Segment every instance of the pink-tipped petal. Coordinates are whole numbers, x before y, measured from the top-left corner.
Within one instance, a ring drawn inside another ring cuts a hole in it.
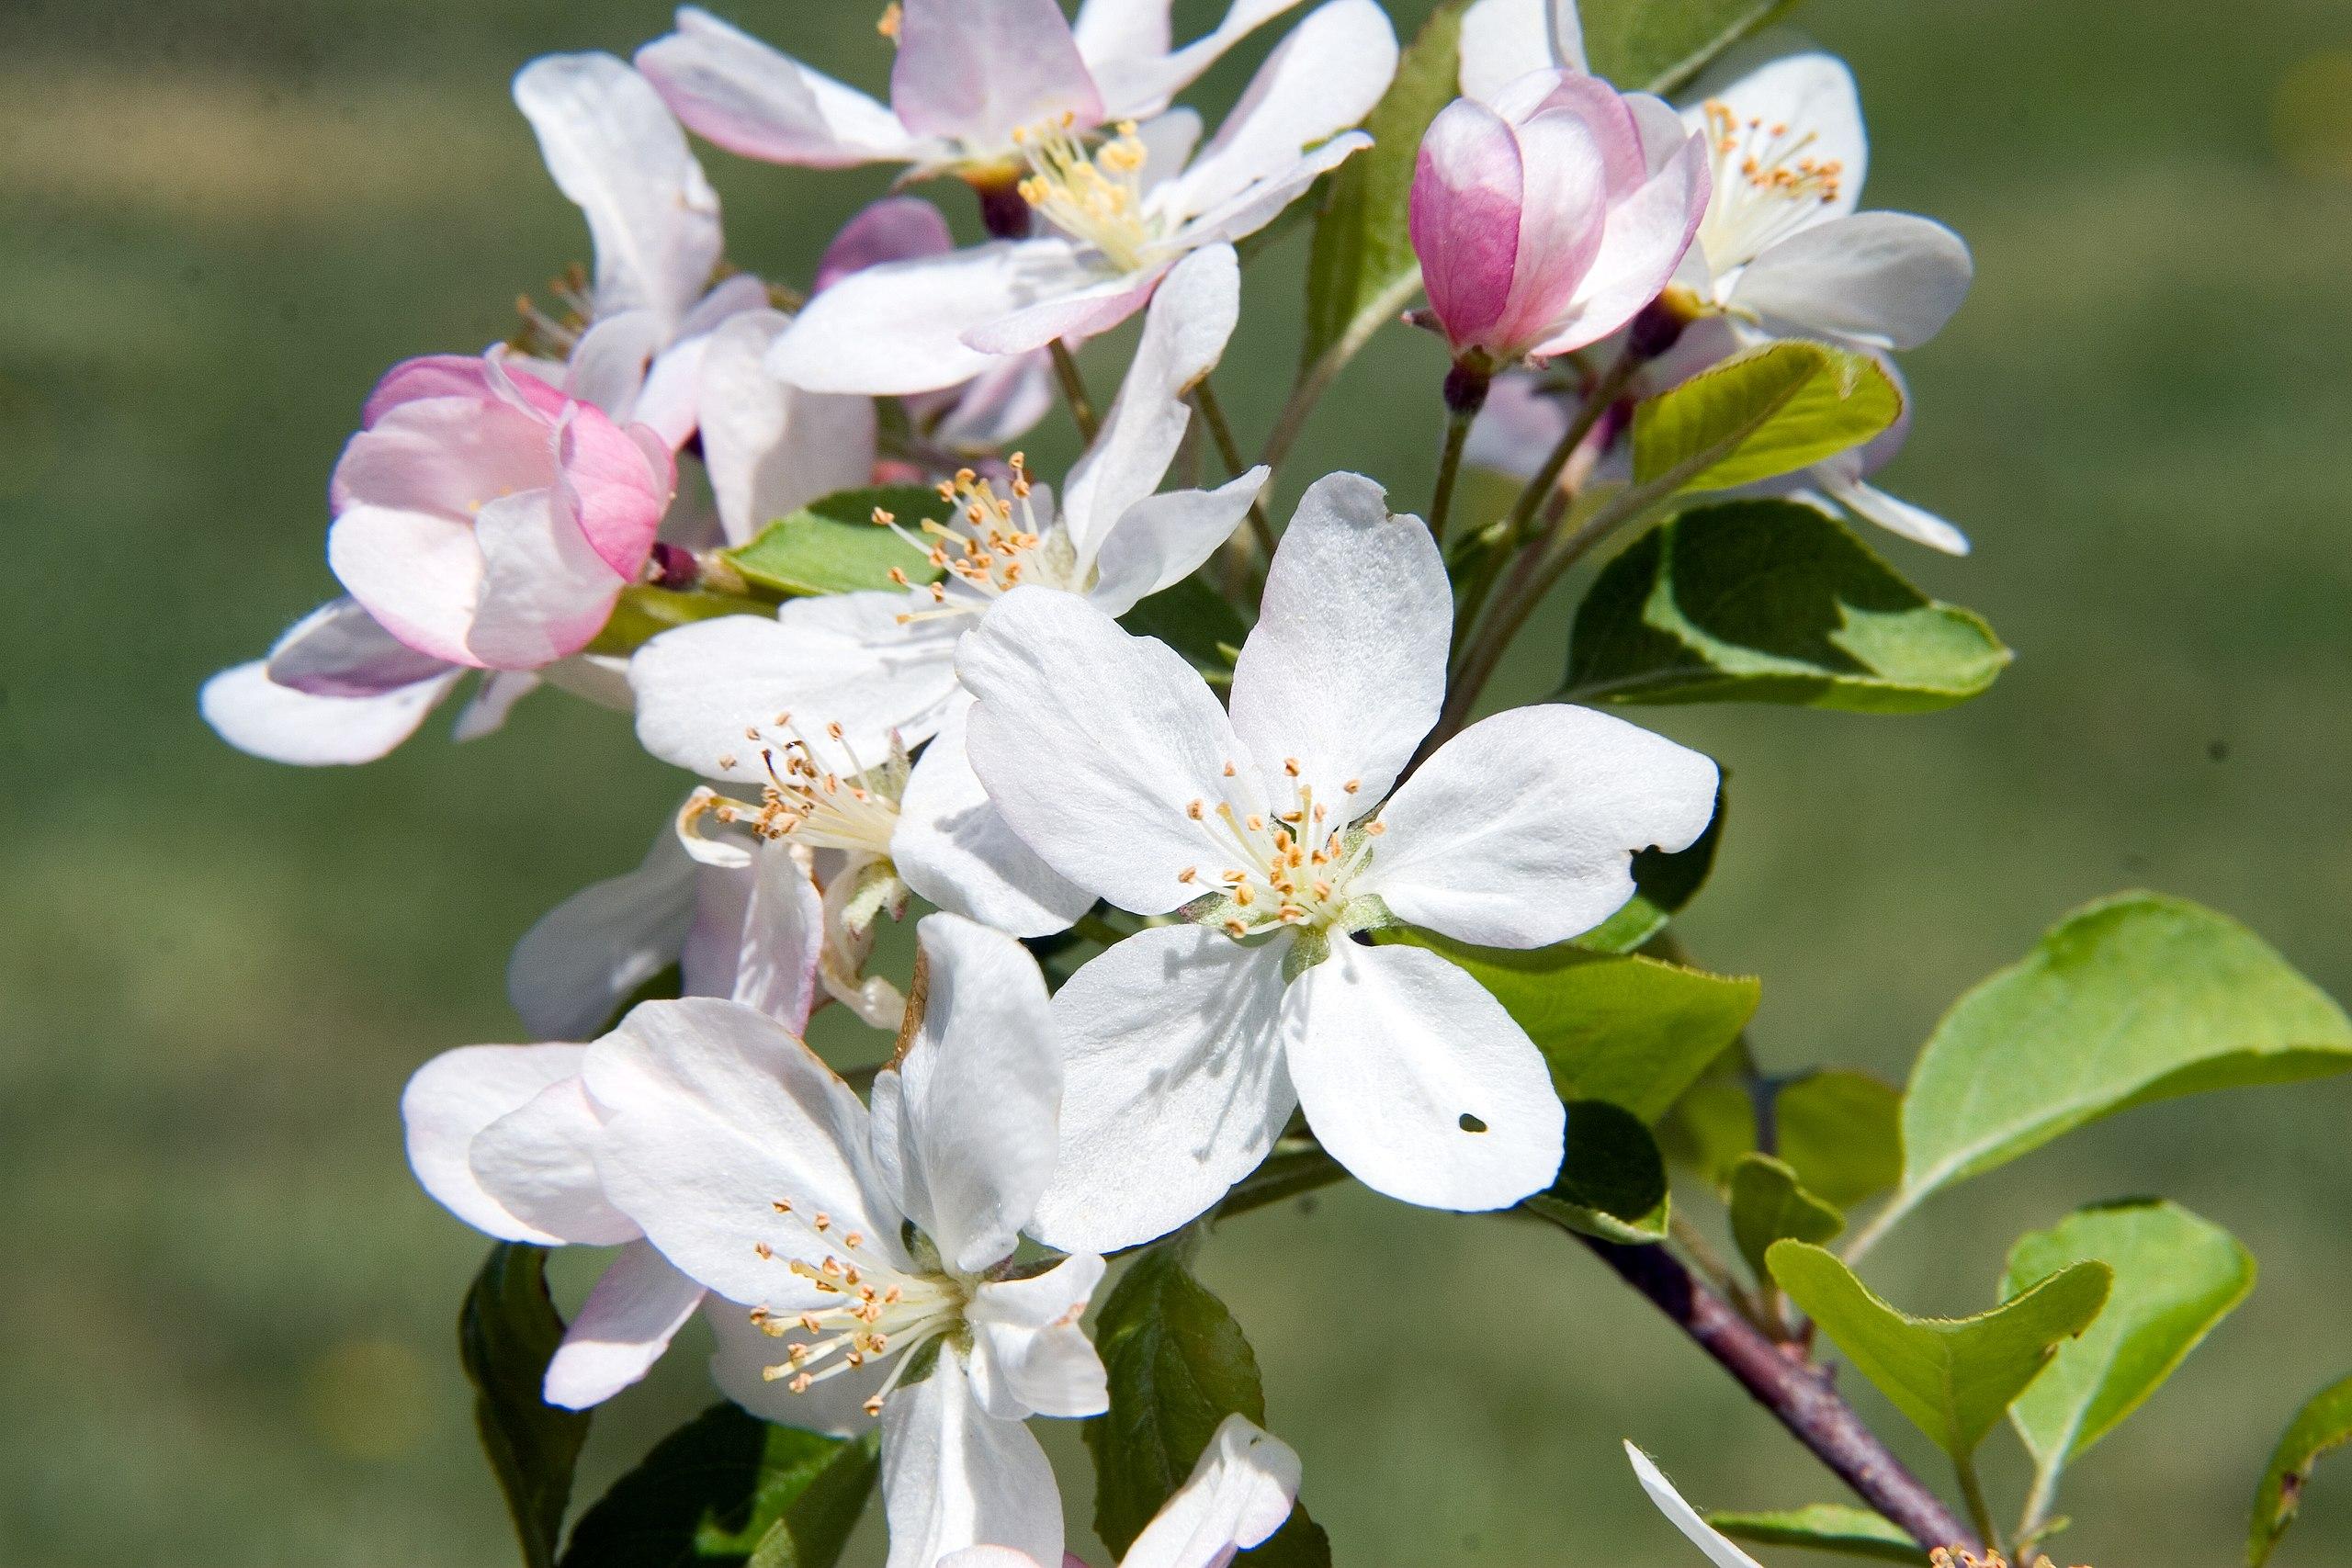
[[[1409,201],[1408,227],[1431,308],[1456,348],[1478,345],[1501,315],[1510,297],[1519,242],[1524,176],[1519,142],[1510,125],[1490,109],[1468,99],[1458,99],[1438,113],[1421,141]]]
[[[955,246],[945,218],[933,203],[916,197],[899,196],[875,201],[853,217],[828,245],[814,274],[810,294],[820,293],[845,276],[883,263],[945,254]]]
[[[918,135],[990,145],[1010,142],[1013,131],[1067,113],[1081,130],[1101,122],[1103,105],[1057,0],[909,0],[904,6],[891,80],[892,106],[902,124]]]

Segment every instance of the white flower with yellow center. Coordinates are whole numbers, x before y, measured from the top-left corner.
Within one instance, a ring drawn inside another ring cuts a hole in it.
[[[1076,341],[1104,332],[1140,310],[1184,255],[1254,233],[1306,191],[1319,175],[1371,143],[1355,127],[1378,101],[1396,70],[1397,47],[1389,20],[1374,0],[1329,0],[1299,24],[1262,65],[1229,118],[1196,154],[1199,118],[1183,110],[1126,123],[1114,115],[1106,138],[1093,130],[1103,121],[1064,109],[1030,118],[1013,141],[1023,172],[1017,192],[1046,231],[1035,236],[870,268],[823,292],[776,343],[768,366],[783,381],[813,392],[908,394],[960,382],[984,372],[1000,355],[1024,354],[1061,339]]]
[[[872,759],[924,743],[888,836],[889,856],[906,883],[936,904],[1022,936],[1062,931],[1092,901],[1046,867],[1003,827],[964,759],[965,697],[954,667],[956,642],[1010,589],[1049,590],[1116,615],[1192,573],[1238,527],[1268,476],[1261,468],[1216,490],[1156,493],[1192,418],[1184,396],[1217,361],[1238,317],[1238,266],[1230,246],[1195,252],[1170,273],[1150,309],[1132,367],[1102,429],[1057,498],[1018,464],[1002,483],[968,471],[943,484],[939,516],[878,519],[906,541],[908,571],[930,564],[942,574],[935,583],[786,601],[773,620],[732,615],[676,628],[651,640],[631,660],[639,739],[653,754],[707,777],[764,787],[772,783],[767,758],[789,749],[785,715],[842,726],[842,733],[820,745],[822,773],[857,774],[848,754]]]
[[[1615,718],[1564,705],[1517,709],[1480,722],[1442,746],[1400,787],[1396,781],[1442,708],[1453,610],[1445,570],[1426,526],[1389,515],[1377,485],[1343,473],[1308,490],[1272,565],[1260,619],[1238,658],[1227,713],[1191,665],[1157,640],[1134,637],[1078,597],[1016,588],[964,642],[958,668],[975,698],[967,741],[974,767],[1011,829],[1073,885],[1136,914],[1191,917],[1125,939],[1081,968],[1054,998],[1067,1075],[1061,1170],[1038,1212],[1038,1235],[1056,1245],[1103,1249],[1145,1241],[1203,1213],[1262,1158],[1295,1107],[1335,1157],[1370,1187],[1416,1204],[1465,1211],[1503,1207],[1548,1184],[1561,1158],[1564,1114],[1539,1052],[1498,1004],[1465,973],[1427,948],[1352,941],[1363,930],[1404,922],[1470,942],[1523,948],[1558,942],[1597,924],[1631,897],[1633,852],[1690,845],[1711,818],[1717,773],[1710,760]]]
[[[932,915],[917,929],[929,983],[927,1010],[902,1057],[875,1080],[872,1112],[794,1033],[752,1009],[706,999],[644,1005],[588,1053],[582,1077],[606,1117],[593,1151],[604,1194],[673,1266],[718,1297],[706,1308],[721,1339],[713,1370],[725,1392],[759,1416],[800,1427],[847,1433],[878,1415],[892,1568],[932,1568],[944,1553],[975,1545],[1001,1545],[1058,1562],[1064,1540],[1058,1489],[1026,1417],[1096,1416],[1107,1406],[1104,1369],[1078,1322],[1104,1269],[1099,1256],[1069,1257],[1038,1273],[1012,1269],[1014,1248],[1054,1167],[1061,1072],[1043,976],[1018,942],[952,915]]]

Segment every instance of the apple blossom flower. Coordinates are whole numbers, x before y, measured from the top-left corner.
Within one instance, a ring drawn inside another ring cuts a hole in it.
[[[508,365],[495,349],[478,360],[444,356],[405,362],[380,381],[333,476],[329,564],[347,591],[386,631],[413,649],[456,664],[510,671],[536,669],[578,652],[601,631],[621,590],[641,573],[670,499],[675,473],[665,442],[646,425],[620,427],[597,410]]]
[[[1198,118],[1180,110],[1144,124],[1121,121],[1109,140],[1091,149],[1076,118],[1049,117],[1023,130],[1019,143],[1028,172],[1020,191],[1051,232],[865,269],[810,302],[775,347],[770,366],[783,379],[813,391],[914,393],[965,381],[988,370],[991,359],[1102,333],[1140,310],[1183,256],[1249,235],[1273,219],[1321,175],[1370,143],[1354,127],[1375,104],[1395,73],[1398,51],[1389,20],[1374,0],[1329,0],[1302,21],[1267,60],[1218,133],[1194,156]]]
[[[1123,940],[1083,966],[1054,998],[1067,1074],[1061,1170],[1038,1212],[1038,1235],[1052,1245],[1114,1248],[1162,1234],[1205,1211],[1263,1157],[1295,1106],[1339,1163],[1376,1190],[1425,1206],[1475,1211],[1506,1206],[1549,1183],[1561,1158],[1564,1113],[1539,1052],[1499,1004],[1463,970],[1424,947],[1359,944],[1355,932],[1402,921],[1486,946],[1540,947],[1589,930],[1631,897],[1634,851],[1687,847],[1711,819],[1717,771],[1710,760],[1613,717],[1565,705],[1521,708],[1483,720],[1444,744],[1401,786],[1397,779],[1441,710],[1453,609],[1439,548],[1418,520],[1392,518],[1372,480],[1340,473],[1308,490],[1271,567],[1261,615],[1236,665],[1228,715],[1190,664],[1073,596],[1017,588],[966,639],[957,662],[976,702],[968,742],[973,766],[1011,828],[1063,876],[1127,911],[1191,917]]]
[[[746,156],[788,164],[842,168],[872,162],[911,164],[918,175],[955,172],[982,188],[1009,186],[1023,164],[1015,132],[1067,115],[1076,130],[1163,113],[1172,98],[1250,31],[1295,5],[1298,0],[1236,0],[1215,31],[1182,48],[1173,47],[1170,0],[1085,0],[1073,25],[1056,0],[910,0],[886,12],[883,29],[897,44],[888,106],[811,69],[695,6],[676,12],[677,31],[640,49],[635,61],[685,124],[718,145]]]
[[[1131,1542],[1119,1568],[1225,1568],[1238,1551],[1255,1548],[1278,1530],[1289,1517],[1301,1478],[1300,1458],[1288,1446],[1236,1412],[1221,1421],[1188,1477]],[[938,1568],[1044,1568],[1035,1559],[1012,1548],[975,1546],[944,1557]]]
[[[1763,1568],[1760,1563],[1710,1524],[1683,1497],[1647,1455],[1628,1440],[1623,1446],[1641,1485],[1666,1517],[1718,1568]]]
[[[709,1314],[721,1340],[712,1368],[724,1392],[759,1416],[805,1427],[846,1432],[878,1414],[892,1568],[933,1568],[943,1555],[975,1544],[1015,1548],[1042,1562],[1059,1562],[1064,1536],[1057,1487],[1026,1417],[1095,1416],[1107,1406],[1106,1373],[1078,1321],[1104,1269],[1101,1257],[1071,1256],[1037,1273],[1011,1269],[1015,1245],[1054,1167],[1061,1073],[1043,976],[1017,941],[953,915],[932,914],[918,926],[930,1000],[902,1059],[876,1076],[869,1110],[796,1035],[763,1013],[733,1003],[696,999],[643,1005],[586,1055],[583,1081],[609,1114],[594,1151],[604,1192],[673,1264],[714,1293]]]
[[[954,665],[956,641],[1007,589],[1021,583],[1085,600],[1114,616],[1193,572],[1238,526],[1269,476],[1260,468],[1216,491],[1156,493],[1191,421],[1183,395],[1216,363],[1238,317],[1238,265],[1229,245],[1195,253],[1173,270],[1151,307],[1133,366],[1094,443],[1072,470],[1061,497],[1030,481],[1017,454],[1008,492],[971,470],[941,488],[954,513],[917,532],[892,520],[908,542],[910,565],[928,559],[946,571],[935,585],[786,600],[774,620],[735,615],[675,628],[650,641],[631,660],[639,739],[652,754],[710,778],[777,788],[777,758],[800,755],[815,779],[857,780],[896,747],[928,744],[900,792],[863,785],[876,799],[860,848],[889,858],[912,888],[943,906],[1023,936],[1061,931],[1091,904],[1004,829],[963,758],[963,698]]]
[[[1899,455],[1912,422],[1909,391],[1890,355],[1875,355],[1902,395],[1904,408],[1891,426],[1871,441],[1778,479],[1763,481],[1726,494],[1790,496],[1830,513],[1861,520],[1946,554],[1966,555],[1971,547],[1965,534],[1940,517],[1875,487],[1868,479]],[[1465,462],[1524,480],[1532,479],[1567,427],[1576,394],[1548,388],[1534,372],[1510,372],[1494,379],[1487,400],[1471,428],[1464,452]],[[1741,347],[1735,333],[1710,334],[1702,330],[1687,333],[1670,355],[1642,368],[1636,387],[1660,392]],[[1627,465],[1621,450],[1601,460],[1595,477],[1625,479]]]
[[[608,1116],[582,1077],[593,1048],[574,1043],[464,1046],[438,1055],[412,1077],[401,1102],[411,1164],[422,1186],[460,1219],[494,1237],[542,1246],[608,1246],[619,1248],[571,1323],[544,1377],[543,1395],[551,1404],[585,1409],[642,1379],[703,1300],[703,1285],[668,1263],[633,1220],[605,1201],[593,1155]],[[814,889],[794,857],[780,850],[766,855],[741,888],[734,918],[681,936],[686,951],[689,986],[723,983],[731,1006],[797,1035],[814,1002],[819,918]],[[577,1019],[611,991],[594,961],[627,945],[639,897],[650,891],[643,875],[590,889],[537,929],[541,973],[526,993],[545,1023],[555,1008]],[[582,982],[567,993],[551,983],[561,976]],[[565,942],[567,927],[575,954],[547,951]]]
[[[1642,120],[1634,99],[1578,71],[1551,71],[1521,75],[1488,104],[1460,97],[1438,113],[1421,141],[1410,196],[1409,228],[1433,315],[1460,359],[1485,367],[1570,352],[1615,333],[1660,293],[1683,260],[1710,198],[1705,144],[1665,114]]]

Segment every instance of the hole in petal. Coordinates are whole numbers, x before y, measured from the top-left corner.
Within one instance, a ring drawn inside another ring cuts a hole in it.
[[[1458,1125],[1464,1132],[1476,1134],[1487,1131],[1487,1124],[1475,1115],[1465,1112],[1459,1117]]]

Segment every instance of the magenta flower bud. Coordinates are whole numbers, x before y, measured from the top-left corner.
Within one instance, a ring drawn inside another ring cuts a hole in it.
[[[1409,227],[1433,314],[1459,358],[1481,353],[1498,365],[1567,353],[1616,333],[1663,290],[1684,258],[1706,209],[1711,188],[1704,140],[1689,132],[1667,106],[1645,96],[1622,95],[1593,75],[1566,70],[1532,73],[1510,85],[1491,106],[1459,98],[1436,116],[1420,145],[1410,202]]]

